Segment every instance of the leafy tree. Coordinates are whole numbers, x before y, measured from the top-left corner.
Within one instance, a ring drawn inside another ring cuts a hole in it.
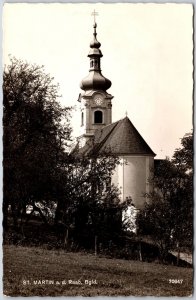
[[[186,173],[192,173],[193,171],[193,133],[187,133],[181,140],[181,142],[182,148],[179,148],[175,150],[173,157],[173,159],[172,159],[176,167]]]
[[[43,68],[36,65],[31,65],[15,58],[11,58],[11,64],[5,67],[3,78],[3,118],[4,134],[3,138],[4,152],[4,158],[3,162],[4,172],[4,198],[3,202],[4,220],[4,224],[6,227],[8,208],[10,204],[15,224],[17,226],[18,217],[26,213],[26,209],[27,205],[32,205],[34,209],[38,209],[35,203],[43,201],[48,203],[63,193],[63,184],[65,175],[61,168],[61,162],[66,160],[68,155],[64,152],[70,140],[71,129],[69,122],[69,108],[62,108],[59,103],[58,85],[53,83],[53,78],[43,72]]]
[[[179,231],[175,230],[173,235],[176,242],[178,244],[185,242],[192,246],[193,232],[193,133],[187,133],[181,140],[182,147],[175,150],[172,160],[172,162],[178,170],[178,188],[176,191],[176,198],[174,202],[174,205],[180,201],[177,199],[181,199],[181,205],[178,215],[176,212],[177,219],[177,223]]]
[[[124,229],[122,221],[122,211],[128,206],[128,201],[122,203],[119,196],[119,192],[117,188],[111,184],[111,177],[114,170],[119,161],[119,159],[110,153],[104,153],[100,155],[81,156],[74,153],[74,156],[70,156],[69,171],[69,177],[67,183],[65,201],[59,201],[57,206],[56,215],[57,222],[63,224],[67,231],[66,238],[71,230],[73,238],[81,245],[86,246],[89,242],[92,247],[94,238],[98,236],[99,241],[104,242],[114,238],[123,232]]]
[[[155,175],[153,180],[154,184],[154,191],[147,195],[148,201],[145,206],[140,212],[137,219],[137,224],[140,234],[146,234],[151,236],[151,237],[159,247],[162,258],[164,260],[168,253],[172,248],[180,250],[180,246],[192,247],[193,221],[193,144],[193,135],[191,134],[184,136],[181,143],[182,144],[182,148],[176,150],[171,161],[168,159],[160,161],[155,170]]]

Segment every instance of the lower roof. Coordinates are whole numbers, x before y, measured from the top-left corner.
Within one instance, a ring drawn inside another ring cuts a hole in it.
[[[109,125],[105,126],[101,129],[97,129],[94,136],[88,141],[84,147],[79,149],[79,153],[84,154],[99,154],[106,151],[111,152],[117,155],[135,155],[154,156],[156,155],[151,149],[145,141],[131,122],[128,117],[127,117]]]

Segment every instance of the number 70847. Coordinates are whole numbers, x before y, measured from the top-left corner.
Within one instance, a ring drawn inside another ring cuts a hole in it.
[[[183,279],[169,279],[169,283],[176,284],[182,284],[183,283]]]

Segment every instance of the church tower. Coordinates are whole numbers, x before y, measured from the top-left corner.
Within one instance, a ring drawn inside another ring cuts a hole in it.
[[[119,188],[121,200],[124,201],[131,196],[134,206],[139,209],[143,207],[146,200],[145,195],[153,190],[151,178],[153,177],[154,159],[155,154],[148,145],[134,126],[127,116],[124,118],[112,123],[112,96],[107,91],[111,86],[111,81],[104,77],[101,72],[101,61],[102,53],[100,49],[101,44],[97,41],[96,22],[94,22],[94,27],[93,39],[90,45],[90,50],[88,56],[90,60],[90,67],[88,76],[83,79],[80,86],[83,91],[79,96],[78,100],[81,104],[81,123],[82,135],[78,138],[78,142],[75,148],[76,153],[82,155],[101,155],[109,151],[118,157],[121,163],[116,166],[111,179],[113,184]]]
[[[97,38],[97,33],[96,31],[97,25],[95,21],[93,27],[94,28],[93,39],[90,45],[90,50],[88,56],[90,60],[90,67],[88,76],[84,78],[81,82],[80,87],[83,91],[79,96],[78,100],[81,104],[81,126],[82,144],[84,145],[89,139],[89,138],[93,137],[96,130],[101,128],[112,123],[112,105],[111,101],[113,96],[106,92],[111,86],[111,81],[103,76],[101,70],[101,61],[102,53],[100,49],[101,45]]]

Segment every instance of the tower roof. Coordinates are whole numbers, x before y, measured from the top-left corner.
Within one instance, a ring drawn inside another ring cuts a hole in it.
[[[99,43],[96,37],[97,36],[96,27],[97,29],[97,25],[98,24],[94,23],[93,28],[94,28],[93,39],[90,44],[90,48],[91,48],[89,53],[88,56],[90,57],[95,54],[96,55],[101,57],[103,56],[100,49],[99,49],[101,45],[100,41]]]
[[[94,27],[93,38],[93,39],[90,44],[90,50],[88,56],[90,59],[90,67],[88,76],[83,79],[80,84],[80,88],[86,92],[86,91],[93,90],[101,90],[105,91],[111,87],[111,81],[103,76],[101,72],[101,57],[103,56],[101,50],[99,49],[101,45],[101,44],[97,39],[97,33],[96,31],[97,25],[94,21],[93,29]]]
[[[113,153],[117,155],[132,155],[151,156],[155,156],[155,154],[148,145],[145,141],[131,122],[128,117],[127,117],[109,125],[104,127],[101,129],[96,130],[95,135],[84,147],[78,151],[82,154],[95,154],[102,153],[108,151]]]
[[[105,91],[110,88],[111,84],[111,81],[103,76],[100,72],[93,70],[89,72],[89,75],[84,78],[81,82],[80,86],[84,91],[93,90],[101,90]]]

